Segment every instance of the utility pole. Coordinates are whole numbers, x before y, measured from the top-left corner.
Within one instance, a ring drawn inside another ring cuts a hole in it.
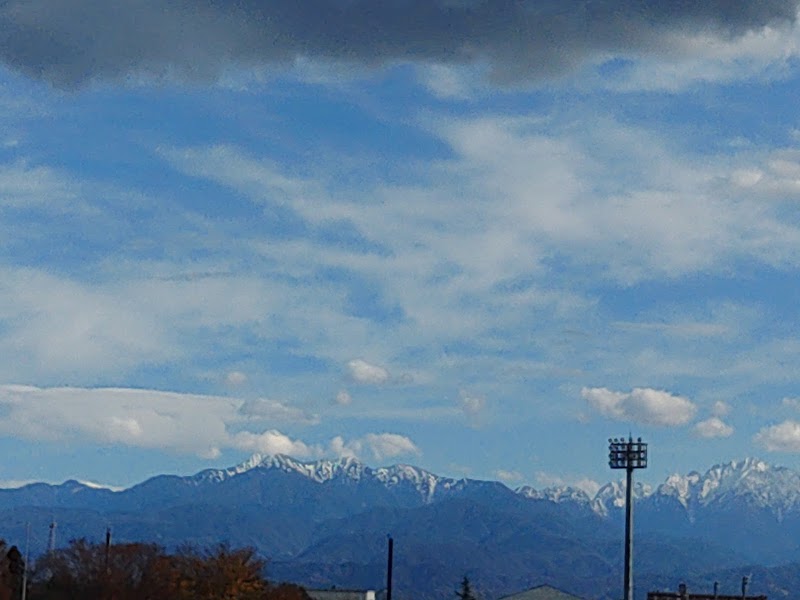
[[[25,555],[23,567],[22,589],[21,592],[21,600],[26,600],[27,596],[27,588],[28,566],[29,559],[30,541],[30,521],[26,525],[26,542]]]
[[[633,470],[647,468],[647,444],[642,442],[641,436],[635,442],[630,435],[627,441],[623,438],[617,438],[609,439],[609,465],[611,469],[626,469],[626,496],[625,529],[624,576],[624,600],[633,600]]]
[[[110,559],[111,537],[111,528],[107,527],[105,539],[105,548],[104,563],[106,575],[107,578],[109,572],[110,566]]]
[[[113,600],[114,595],[111,586],[110,556],[111,548],[111,528],[109,525],[106,530],[105,543],[105,548],[104,565],[105,569],[104,573],[105,599]]]
[[[55,550],[56,544],[56,528],[57,526],[56,521],[54,516],[49,527],[48,548],[48,553],[52,554]]]

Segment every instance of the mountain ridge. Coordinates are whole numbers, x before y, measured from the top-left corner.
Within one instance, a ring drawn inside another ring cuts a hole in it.
[[[224,469],[207,469],[189,476],[159,475],[119,492],[71,481],[55,486],[41,483],[0,491],[0,536],[7,540],[25,539],[28,529],[44,534],[30,538],[32,555],[45,551],[49,523],[56,518],[60,539],[82,538],[97,539],[111,526],[116,540],[154,542],[171,549],[185,544],[251,546],[270,560],[271,576],[312,586],[373,586],[383,578],[385,536],[390,531],[397,541],[398,582],[404,581],[406,596],[429,600],[446,596],[466,572],[497,597],[543,581],[570,588],[588,598],[614,598],[617,578],[608,575],[620,569],[624,485],[611,481],[592,495],[568,486],[512,489],[500,482],[439,476],[420,468],[404,464],[373,468],[352,457],[305,462],[287,456],[255,455],[241,463]],[[705,471],[669,476],[661,486],[637,485],[637,565],[655,577],[678,573],[687,578],[744,564],[777,565],[798,559],[800,545],[800,473],[752,458],[715,465]],[[788,589],[785,577],[778,587]]]
[[[692,514],[699,508],[730,500],[745,500],[761,508],[769,508],[778,513],[789,511],[800,511],[800,473],[787,467],[772,465],[758,458],[749,457],[715,464],[702,473],[694,470],[684,475],[676,473],[670,475],[657,487],[636,481],[633,494],[638,501],[653,498],[674,499]],[[244,473],[253,469],[273,469],[300,474],[317,483],[324,483],[340,478],[355,480],[372,479],[389,487],[406,484],[414,486],[426,502],[432,502],[438,490],[451,491],[472,483],[504,483],[487,480],[440,476],[420,467],[404,464],[379,467],[371,467],[353,457],[304,461],[284,455],[269,455],[255,454],[248,459],[228,469],[209,469],[189,477],[204,481],[218,481]],[[526,498],[561,503],[571,503],[588,506],[598,515],[605,516],[624,507],[625,490],[624,481],[608,481],[592,496],[579,487],[566,485],[537,488],[526,484],[510,490]]]
[[[371,467],[354,457],[305,461],[285,455],[254,454],[243,462],[228,468],[209,468],[192,475],[159,475],[125,488],[116,488],[71,479],[59,484],[35,482],[12,488],[0,488],[0,496],[14,492],[26,493],[36,490],[49,495],[68,494],[77,495],[93,490],[113,496],[127,493],[150,484],[155,479],[168,478],[177,486],[197,486],[218,484],[252,471],[293,473],[319,485],[337,481],[371,481],[389,488],[407,485],[416,490],[423,502],[433,502],[438,494],[457,492],[470,485],[501,485],[527,499],[579,505],[587,507],[600,516],[607,516],[624,507],[625,490],[624,481],[610,481],[601,486],[593,496],[577,486],[561,485],[538,488],[528,485],[511,488],[504,483],[488,480],[440,476],[422,468],[402,463],[388,466]],[[675,501],[692,516],[699,509],[732,501],[740,501],[781,514],[800,510],[800,472],[781,466],[774,466],[760,459],[751,457],[715,464],[702,473],[694,470],[684,475],[673,473],[656,487],[636,481],[633,494],[638,501]]]

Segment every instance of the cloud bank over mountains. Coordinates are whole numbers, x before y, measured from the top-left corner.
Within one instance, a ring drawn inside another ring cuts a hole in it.
[[[4,416],[0,425],[0,435],[16,436],[35,441],[73,441],[165,450],[171,452],[194,454],[206,458],[216,458],[226,449],[265,454],[284,454],[304,458],[328,456],[383,459],[401,456],[420,456],[420,451],[410,438],[396,433],[370,433],[358,438],[346,439],[337,435],[326,445],[305,443],[271,427],[276,424],[293,425],[318,425],[318,417],[275,400],[265,399],[240,400],[236,398],[138,389],[112,388],[44,388],[16,385],[0,385],[0,409]]]
[[[767,28],[781,28],[793,24],[798,13],[796,0],[754,0],[732,3],[721,0],[701,2],[555,0],[545,1],[491,0],[312,0],[300,3],[289,0],[191,1],[144,0],[139,2],[82,0],[66,3],[55,0],[7,1],[0,10],[0,59],[15,70],[62,87],[78,86],[94,79],[120,79],[138,76],[212,80],[227,68],[241,66],[291,66],[297,59],[343,62],[367,67],[396,62],[475,64],[488,66],[494,80],[507,82],[526,81],[561,75],[591,61],[647,55],[681,55],[698,34],[725,42]]]

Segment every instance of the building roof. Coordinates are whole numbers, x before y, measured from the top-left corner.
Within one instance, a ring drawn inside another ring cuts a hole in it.
[[[548,585],[541,585],[527,590],[502,597],[500,600],[584,600],[581,598]]]
[[[315,589],[306,589],[306,593],[314,600],[376,600],[376,596],[380,596],[381,593],[376,594],[376,590],[353,590],[332,588],[323,590]]]

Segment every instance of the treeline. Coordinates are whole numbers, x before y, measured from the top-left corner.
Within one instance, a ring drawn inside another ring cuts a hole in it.
[[[207,551],[188,546],[170,554],[158,545],[140,543],[99,545],[82,539],[73,541],[67,547],[53,551],[39,558],[27,572],[27,600],[311,600],[302,588],[291,584],[273,585],[264,576],[265,563],[252,548],[235,549],[223,544]],[[9,547],[0,539],[0,600],[17,600],[23,597],[24,560],[16,546]]]

